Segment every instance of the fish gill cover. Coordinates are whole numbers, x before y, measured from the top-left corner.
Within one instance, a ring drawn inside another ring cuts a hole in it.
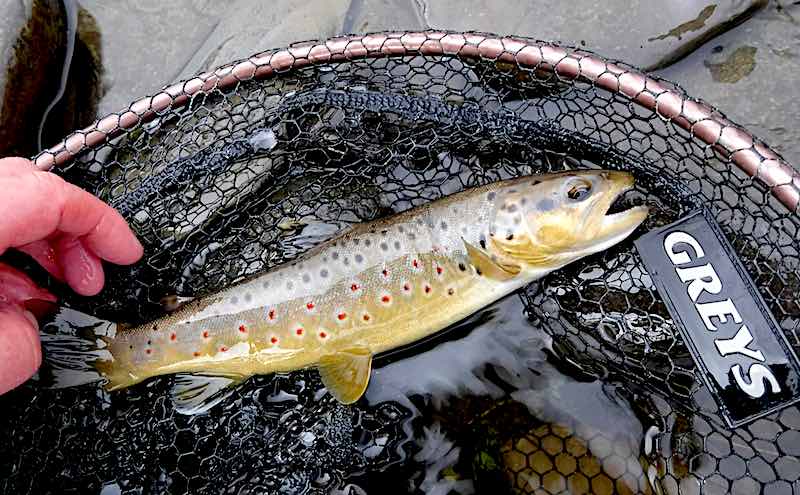
[[[365,400],[344,407],[323,391],[316,370],[252,378],[207,415],[177,415],[168,397],[172,377],[161,377],[111,395],[90,386],[52,391],[34,381],[0,398],[0,487],[4,493],[449,493],[617,492],[674,493],[789,493],[800,476],[800,411],[795,405],[733,430],[724,423],[632,242],[627,242],[558,271],[426,343],[376,360],[376,373]],[[171,94],[176,105],[135,109],[142,120],[110,134],[108,140],[85,145],[53,170],[120,208],[146,247],[145,259],[131,267],[108,267],[106,288],[98,297],[82,298],[40,277],[70,307],[99,318],[136,323],[159,316],[165,295],[199,296],[290,260],[348,225],[388,215],[473,186],[520,175],[555,170],[604,167],[633,171],[638,185],[623,201],[650,205],[652,213],[639,233],[671,223],[702,204],[721,226],[793,348],[799,350],[800,310],[800,217],[775,198],[766,183],[743,172],[733,163],[734,155],[714,149],[680,123],[683,113],[663,117],[602,84],[555,75],[552,65],[523,63],[509,50],[483,57],[477,48],[441,53],[418,46],[313,63],[302,57],[254,57],[250,76]],[[637,70],[616,62],[603,76],[620,79]],[[602,60],[584,51],[556,45],[568,56]],[[664,87],[693,103],[678,86],[659,80]]]

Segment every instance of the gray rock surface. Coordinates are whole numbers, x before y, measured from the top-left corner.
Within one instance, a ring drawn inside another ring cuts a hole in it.
[[[21,31],[26,24],[31,14],[33,0],[0,0],[0,61],[4,68],[8,67],[13,63],[14,55],[14,47]],[[4,92],[7,79],[7,71],[3,70],[0,73],[0,95]],[[4,102],[0,99],[0,114],[2,111]]]
[[[691,94],[702,98],[722,111],[730,118],[762,138],[796,167],[800,167],[800,131],[797,126],[800,113],[800,11],[800,3],[776,2],[743,25],[715,39],[675,65],[657,73],[680,84]]]
[[[641,0],[578,0],[555,2],[546,2],[539,0],[510,0],[499,2],[480,0],[417,0],[425,21],[430,27],[463,30],[477,30],[505,34],[527,35],[535,38],[561,41],[577,45],[582,45],[607,57],[617,58],[638,66],[649,69],[664,66],[681,57],[706,40],[744,20],[753,12],[767,4],[766,0],[726,0],[715,2],[693,0],[683,1]]]
[[[155,92],[162,87],[177,80],[192,57],[213,31],[223,15],[227,16],[231,11],[230,3],[211,0],[176,0],[165,2],[154,0],[119,0],[112,2],[101,0],[81,0],[80,4],[96,18],[101,30],[107,92],[100,104],[99,113],[104,114],[125,108],[135,99]]]
[[[246,57],[262,50],[283,46],[295,41],[330,37],[341,33],[350,0],[316,0],[301,2],[289,0],[275,0],[267,2],[256,0],[237,0],[226,10],[226,14],[203,44],[197,50],[183,72],[184,77],[200,70],[210,69],[226,63]]]

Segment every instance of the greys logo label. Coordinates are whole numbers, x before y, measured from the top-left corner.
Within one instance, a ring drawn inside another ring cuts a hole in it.
[[[738,426],[800,400],[800,364],[779,327],[738,258],[717,224],[707,213],[699,211],[690,214],[674,224],[650,232],[638,239],[636,245],[649,272],[672,317],[680,331],[700,371],[699,376],[710,390],[720,409],[721,414],[731,427]]]
[[[705,258],[705,252],[699,242],[687,232],[673,231],[664,238],[664,248],[669,258],[676,267],[675,272],[685,285],[688,281],[687,291],[706,329],[715,332],[719,331],[718,325],[733,323],[738,325],[744,322],[731,297],[702,303],[697,302],[703,291],[713,296],[720,295],[723,291],[722,281],[711,263],[681,268],[696,260]],[[764,381],[768,382],[772,392],[777,393],[781,391],[781,387],[769,369],[761,364],[766,360],[761,350],[749,348],[754,339],[746,324],[742,324],[732,338],[715,338],[714,343],[719,354],[723,357],[734,354],[740,354],[758,362],[749,366],[746,379],[741,364],[734,364],[729,368],[739,388],[750,397],[759,398],[765,393]],[[683,249],[682,244],[688,246]]]

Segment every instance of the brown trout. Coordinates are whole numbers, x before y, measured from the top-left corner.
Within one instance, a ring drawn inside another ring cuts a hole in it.
[[[69,345],[52,346],[55,359],[73,370],[78,361],[94,366],[109,390],[117,390],[157,375],[180,374],[172,392],[180,411],[189,412],[204,410],[220,400],[231,386],[251,376],[317,366],[326,389],[343,404],[359,400],[368,385],[372,356],[431,335],[546,274],[584,256],[604,250],[627,237],[646,217],[648,208],[641,206],[609,215],[609,206],[635,183],[629,173],[613,171],[573,171],[506,180],[465,191],[388,218],[359,225],[306,253],[299,259],[211,296],[190,302],[161,319],[133,328],[118,328],[115,337],[96,340],[103,349],[73,348],[71,356],[59,356]],[[76,384],[75,378],[62,381],[66,385]]]

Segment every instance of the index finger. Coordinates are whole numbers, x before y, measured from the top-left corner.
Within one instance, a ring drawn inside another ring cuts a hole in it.
[[[4,193],[0,198],[0,252],[7,247],[18,247],[46,238],[54,233],[60,232],[81,238],[84,245],[99,257],[114,263],[123,264],[133,263],[141,257],[143,248],[119,213],[100,199],[48,172],[33,172],[20,176],[0,177],[0,188]]]
[[[140,259],[143,253],[143,247],[133,233],[124,218],[113,208],[98,198],[70,183],[63,182],[64,186],[60,221],[57,227],[60,231],[80,237],[84,245],[94,252],[98,257],[116,264],[130,264]]]

